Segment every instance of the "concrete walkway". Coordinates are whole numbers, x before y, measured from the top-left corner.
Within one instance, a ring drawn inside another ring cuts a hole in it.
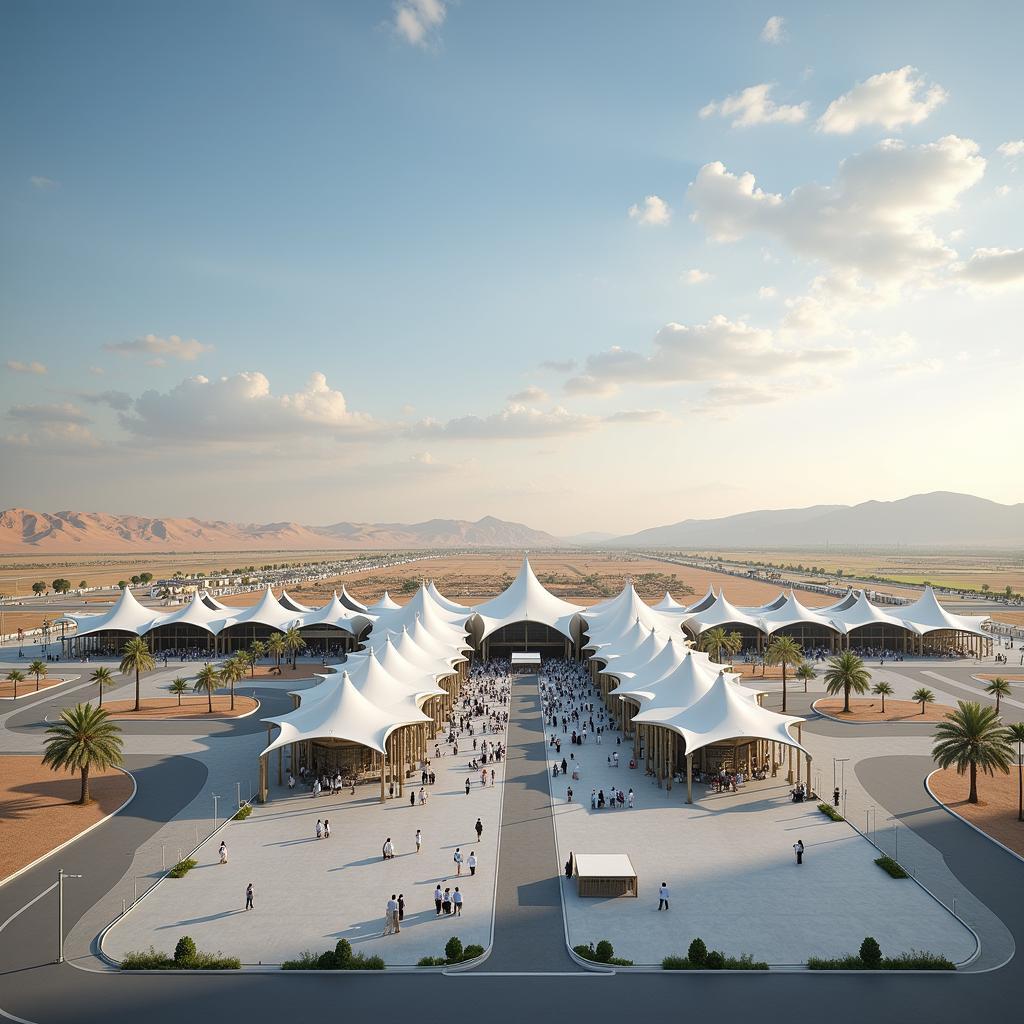
[[[501,850],[496,891],[493,953],[479,969],[486,972],[531,972],[544,973],[581,970],[566,953],[551,805],[546,778],[546,759],[537,676],[528,674],[513,681],[500,846]]]

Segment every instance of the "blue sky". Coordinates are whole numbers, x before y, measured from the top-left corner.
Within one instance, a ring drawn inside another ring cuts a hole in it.
[[[625,529],[758,507],[896,497],[922,489],[968,490],[1008,502],[1024,496],[982,433],[969,450],[963,417],[999,408],[1003,437],[1018,432],[1024,143],[1016,104],[1023,82],[1016,51],[1024,21],[1020,5],[888,4],[497,3],[480,0],[353,3],[6,4],[0,41],[5,159],[2,164],[0,456],[21,484],[5,505],[314,522],[498,515],[559,532]]]

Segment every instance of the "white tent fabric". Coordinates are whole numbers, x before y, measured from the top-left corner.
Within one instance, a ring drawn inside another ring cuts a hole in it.
[[[340,600],[343,605],[355,612],[364,613],[368,611],[368,607],[350,594],[347,590],[343,583],[341,590]]]
[[[677,603],[669,591],[666,591],[662,599],[652,607],[656,610],[673,612],[677,610],[681,612],[688,610],[687,606]]]
[[[472,612],[472,608],[460,604],[448,598],[441,593],[433,580],[430,580],[427,588],[430,595],[437,604],[448,611],[460,614],[465,618]]]
[[[987,635],[982,628],[983,623],[988,621],[988,617],[961,616],[950,613],[940,605],[931,587],[926,587],[918,600],[909,605],[898,607],[893,614],[899,618],[906,627],[921,635],[937,630],[955,630],[982,636]]]
[[[712,603],[695,614],[689,614],[682,622],[697,636],[709,629],[732,624],[742,624],[764,632],[764,627],[760,619],[731,604],[725,597],[723,592],[719,592]]]
[[[694,703],[710,689],[723,667],[714,663],[703,653],[690,650],[673,668],[658,677],[639,674],[630,682],[622,684],[615,691],[618,696],[632,699],[640,703],[644,710],[654,707],[682,708]],[[752,691],[745,691],[751,699],[755,699]],[[730,674],[730,678],[739,679],[738,674]]]
[[[265,754],[291,743],[314,739],[331,739],[347,741],[364,746],[383,754],[388,736],[396,729],[403,726],[429,721],[427,716],[415,709],[390,710],[379,707],[362,695],[347,672],[343,672],[335,677],[329,677],[321,686],[331,688],[315,699],[284,715],[266,718],[262,721],[279,727],[279,733],[261,753]]]
[[[105,631],[122,631],[140,635],[148,630],[154,622],[154,611],[141,606],[127,586],[116,602],[108,611],[97,614],[68,614],[60,617],[75,622],[79,633]]]
[[[386,671],[374,652],[370,653],[365,657],[346,666],[349,676],[362,695],[378,706],[388,710],[401,711],[420,710],[424,701],[430,697],[444,695],[445,691],[420,675],[415,682],[411,678],[401,679]]]
[[[633,723],[659,726],[677,733],[684,738],[687,754],[703,747],[736,739],[760,739],[784,744],[808,753],[789,734],[790,727],[803,720],[796,717],[782,715],[763,708],[743,693],[743,688],[731,681],[723,669],[708,690],[691,705],[684,707],[659,707],[643,708],[633,719]]]
[[[635,691],[651,687],[676,670],[693,650],[681,636],[668,638],[665,644],[657,654],[647,662],[639,665],[627,674],[628,678],[624,679],[610,693],[616,695],[628,695]],[[606,672],[610,675],[622,679],[621,671],[613,664]]]
[[[716,595],[712,585],[709,584],[708,588],[703,597],[699,599],[691,605],[687,606],[687,611],[692,615],[705,610],[713,605],[716,599]]]
[[[391,598],[389,593],[386,589],[380,600],[375,604],[370,606],[366,609],[369,613],[377,615],[400,608],[401,606]]]
[[[259,602],[252,606],[239,610],[224,620],[222,629],[245,623],[257,623],[283,632],[294,626],[301,625],[301,615],[282,606],[275,598],[269,585]]]
[[[668,637],[650,629],[646,638],[633,650],[614,659],[607,658],[606,665],[601,671],[608,676],[621,680],[633,678],[636,672],[658,655],[668,642]],[[599,650],[595,656],[599,661],[606,658],[605,650]]]
[[[591,657],[606,664],[610,664],[637,649],[647,638],[651,634],[652,629],[643,625],[638,618],[624,633],[608,642],[597,644],[587,644],[585,648],[592,651]]]
[[[183,605],[168,615],[159,616],[151,620],[146,629],[159,626],[176,625],[191,626],[202,629],[213,635],[218,631],[225,617],[224,610],[210,607],[203,598],[202,594],[197,591],[189,602]]]
[[[827,614],[837,629],[844,633],[848,633],[854,629],[868,625],[881,624],[902,628],[905,624],[896,616],[869,602],[863,591],[856,591],[851,593],[836,606],[823,610],[822,614]]]
[[[520,571],[511,585],[502,594],[475,608],[475,617],[482,625],[481,638],[485,638],[504,626],[523,621],[541,623],[559,632],[569,639],[573,639],[572,624],[582,607],[562,600],[546,590],[537,578],[528,560],[524,558]]]
[[[331,599],[325,605],[302,616],[300,625],[304,627],[309,626],[332,626],[346,631],[354,636],[358,636],[368,620],[363,616],[356,613],[342,604],[337,592],[334,592]]]
[[[836,628],[830,619],[804,606],[791,590],[780,599],[775,600],[768,608],[759,611],[762,630],[769,635],[783,628],[803,624],[815,625],[828,629]]]
[[[590,638],[584,649],[596,647],[601,644],[610,642],[629,631],[637,620],[646,627],[656,629],[667,634],[681,633],[680,617],[655,610],[641,600],[632,584],[628,584],[613,605],[609,605],[604,612],[595,614],[593,609],[584,609],[581,616],[585,623],[585,631]]]
[[[286,590],[282,589],[281,595],[277,602],[283,607],[289,610],[300,613],[307,613],[312,611],[313,609],[299,602],[288,594]]]

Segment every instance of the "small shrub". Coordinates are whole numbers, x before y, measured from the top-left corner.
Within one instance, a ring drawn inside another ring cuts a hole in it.
[[[822,802],[818,804],[818,810],[827,816],[833,821],[840,822],[846,819],[830,804]]]
[[[894,957],[885,958],[880,966],[885,970],[941,970],[945,971],[956,970],[956,965],[944,956],[926,952],[910,951]]]
[[[634,966],[634,962],[631,960],[617,957],[613,957],[607,962],[611,965],[618,966]]]
[[[126,954],[121,963],[121,970],[148,970],[173,968],[175,964],[173,959],[166,954],[158,951],[151,945],[147,951],[133,951]]]
[[[334,952],[335,962],[339,969],[344,969],[352,962],[354,958],[351,945],[347,939],[341,938],[337,943]]]
[[[186,935],[180,938],[176,945],[173,957],[176,963],[182,964],[192,960],[197,956],[197,948],[193,939],[190,936]]]
[[[865,966],[858,956],[850,954],[837,958],[830,958],[808,957],[807,966],[809,970],[866,970]]]
[[[688,958],[676,955],[670,955],[663,958],[662,967],[665,970],[691,970],[695,967]]]
[[[595,958],[598,962],[605,963],[610,963],[614,956],[614,949],[612,943],[606,939],[602,939],[597,944],[595,950]]]
[[[712,950],[708,952],[704,966],[708,970],[722,970],[725,966],[725,959],[724,954],[717,950]]]
[[[448,963],[457,963],[461,960],[463,953],[463,946],[460,939],[456,936],[452,936],[445,945],[445,954]]]
[[[168,873],[168,877],[174,878],[178,879],[184,877],[192,868],[196,867],[198,862],[192,858],[185,858],[175,864]]]
[[[484,954],[484,946],[477,944],[471,944],[464,947],[462,959],[464,961],[471,960]]]
[[[193,959],[185,966],[189,969],[200,970],[236,970],[241,968],[240,958],[234,957],[225,957],[220,952],[213,954],[199,951]]]
[[[417,962],[417,966],[425,967],[438,966],[443,966],[447,965],[447,960],[443,957],[438,957],[424,956]]]
[[[243,804],[233,816],[233,820],[240,821],[244,820],[250,816],[252,812],[252,806],[249,804]]]
[[[318,955],[309,950],[304,950],[296,959],[284,961],[281,966],[283,970],[311,970],[317,968]]]
[[[316,963],[316,969],[323,970],[331,970],[336,969],[337,965],[334,952],[329,950],[320,954]]]
[[[861,960],[868,969],[877,969],[881,963],[882,959],[881,949],[877,941],[872,937],[868,936],[863,941],[860,947],[859,954]]]
[[[358,968],[364,970],[384,970],[386,965],[382,957],[378,955],[371,956],[362,958]]]
[[[897,861],[886,855],[881,856],[873,861],[884,870],[892,877],[898,879],[908,878],[908,874]]]
[[[698,967],[703,967],[706,961],[708,953],[706,945],[703,940],[698,937],[692,940],[688,948],[687,958],[690,963]]]

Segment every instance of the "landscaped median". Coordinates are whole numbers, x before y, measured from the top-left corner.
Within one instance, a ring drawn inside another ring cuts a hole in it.
[[[821,698],[812,704],[812,710],[825,717],[842,723],[859,724],[897,723],[906,724],[932,724],[944,720],[949,713],[954,710],[951,706],[929,702],[918,703],[911,700],[901,700],[885,699],[883,711],[882,701],[877,699],[850,698],[850,712],[843,711],[843,698]]]

